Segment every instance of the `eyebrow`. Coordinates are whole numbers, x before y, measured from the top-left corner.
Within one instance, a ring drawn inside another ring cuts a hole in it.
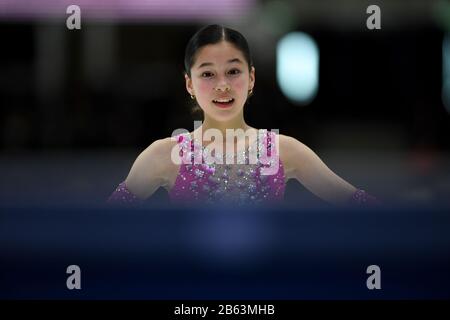
[[[235,59],[231,59],[226,62],[229,63],[236,63],[234,62],[242,64],[242,61],[238,58],[233,58]],[[197,67],[200,68],[207,66],[211,66],[214,64],[210,62],[205,62],[199,65],[201,66]]]

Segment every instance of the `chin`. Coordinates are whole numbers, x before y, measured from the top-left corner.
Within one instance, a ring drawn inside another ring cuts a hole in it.
[[[235,110],[213,110],[215,111],[210,113],[207,115],[216,121],[224,122],[233,120],[234,119],[239,115],[239,109]]]

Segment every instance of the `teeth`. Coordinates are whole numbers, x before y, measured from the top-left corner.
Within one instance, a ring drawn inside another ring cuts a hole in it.
[[[234,99],[232,98],[230,99],[224,99],[212,100],[215,102],[230,102]]]

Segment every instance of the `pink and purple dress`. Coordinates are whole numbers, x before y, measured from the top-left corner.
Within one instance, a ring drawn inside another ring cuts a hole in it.
[[[180,164],[178,173],[174,184],[168,193],[171,202],[177,204],[208,204],[219,203],[243,205],[279,202],[284,199],[285,185],[285,174],[283,164],[279,156],[277,145],[278,138],[274,131],[260,130],[255,143],[251,143],[244,150],[240,150],[230,156],[216,153],[203,146],[192,139],[189,133],[179,135],[175,137],[179,148]],[[126,183],[122,182],[108,199],[108,203],[129,204],[141,204],[141,200],[128,190]],[[349,200],[350,203],[358,205],[375,202],[377,200],[362,190],[357,190]]]
[[[263,202],[281,201],[284,197],[285,183],[285,177],[283,165],[279,159],[275,141],[275,132],[263,131],[258,134],[256,143],[252,143],[244,149],[230,155],[232,156],[218,154],[198,144],[187,134],[181,135],[177,137],[182,162],[177,176],[174,185],[169,192],[169,197],[172,202],[191,203],[189,202],[215,203],[220,202],[238,204],[257,204]]]

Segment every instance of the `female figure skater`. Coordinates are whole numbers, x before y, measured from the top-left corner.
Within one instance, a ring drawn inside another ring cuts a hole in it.
[[[336,205],[377,203],[376,199],[364,191],[356,188],[332,172],[310,148],[292,137],[250,127],[244,119],[243,110],[247,100],[252,94],[255,83],[255,71],[246,39],[237,31],[217,25],[209,25],[199,30],[188,42],[185,53],[185,81],[187,91],[204,114],[204,122],[191,133],[187,132],[176,136],[155,141],[137,157],[125,181],[120,184],[107,201],[114,203],[138,204],[150,196],[160,187],[165,187],[172,202],[209,203],[220,201],[227,203],[257,203],[282,200],[287,179],[296,179],[315,195],[328,202]],[[233,150],[223,156],[219,149],[210,154],[216,161],[205,161],[210,140],[205,133],[212,131],[222,137],[226,137],[227,129],[247,133],[248,142],[245,136],[239,135],[231,140],[213,141],[224,146],[222,150]],[[226,161],[229,157],[243,159],[240,163]],[[250,162],[250,154],[256,155],[256,161]]]

